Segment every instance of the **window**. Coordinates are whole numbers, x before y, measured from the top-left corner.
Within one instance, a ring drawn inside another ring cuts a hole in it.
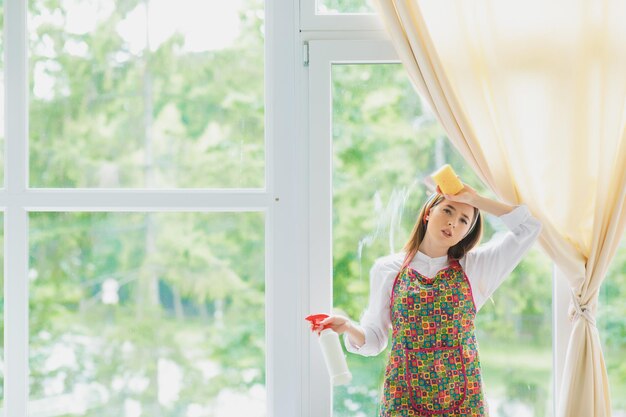
[[[290,204],[279,205],[273,180],[274,140],[266,140],[266,119],[272,115],[265,107],[265,12],[273,9],[262,0],[245,0],[199,7],[196,2],[139,1],[133,2],[59,0],[54,2],[9,0],[1,3],[4,29],[3,82],[3,137],[6,131],[6,177],[0,195],[5,233],[12,243],[6,246],[6,279],[1,293],[3,336],[0,409],[4,415],[43,416],[173,415],[268,416],[276,408],[273,379],[285,378],[285,369],[267,370],[283,347],[267,346],[273,313],[266,302],[267,292],[276,291],[270,274],[277,230],[287,229],[275,216]]]
[[[262,213],[47,213],[37,212],[30,215],[30,263],[29,267],[30,307],[29,330],[30,398],[29,411],[34,416],[54,408],[59,415],[172,415],[265,416],[264,219]]]
[[[30,86],[29,137],[30,186],[36,187],[169,188],[264,188],[264,108],[263,0],[241,0],[223,3],[205,3],[199,11],[196,2],[142,1],[125,5],[109,0],[47,2],[34,0],[28,4]]]
[[[4,415],[37,417],[75,415],[295,416],[368,415],[376,408],[384,355],[369,359],[348,355],[355,382],[351,387],[329,387],[319,348],[302,318],[336,304],[356,320],[367,303],[369,267],[376,257],[402,245],[423,190],[396,169],[378,173],[367,170],[398,158],[417,157],[413,175],[417,177],[448,157],[474,185],[479,185],[444,139],[444,135],[410,86],[370,0],[238,0],[216,5],[181,0],[174,9],[164,0],[117,2],[110,0],[0,0],[2,91],[0,145],[0,205],[4,270],[0,273],[3,337],[0,355],[0,410]],[[486,384],[495,415],[551,415],[553,402],[549,379],[557,384],[567,339],[567,319],[554,313],[553,344],[547,343],[549,290],[537,278],[546,279],[546,259],[534,250],[482,310],[485,320],[478,340],[533,347],[511,351],[521,361],[530,352],[539,358],[524,374],[482,345]],[[625,408],[618,398],[624,379],[620,361],[624,331],[612,317],[623,316],[615,287],[620,285],[623,255],[620,249],[602,296],[606,301],[599,312],[616,416]],[[556,281],[552,295],[557,313],[562,312],[569,295]],[[531,282],[534,302],[515,291],[520,282]],[[554,373],[547,359],[552,348]],[[495,221],[486,234],[498,232]]]

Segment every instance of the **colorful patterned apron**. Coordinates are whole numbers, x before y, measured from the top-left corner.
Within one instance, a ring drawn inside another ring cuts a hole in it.
[[[385,373],[384,385],[379,417],[444,416],[483,417],[489,415],[483,394],[477,343],[474,332],[474,320],[476,312],[470,284],[458,261],[452,261],[448,267],[439,271],[435,277],[428,278],[407,267],[401,269],[394,281],[391,299],[392,347]]]

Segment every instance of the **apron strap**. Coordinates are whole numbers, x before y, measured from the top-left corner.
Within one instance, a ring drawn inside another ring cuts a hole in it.
[[[407,253],[403,262],[401,265],[400,269],[394,279],[394,282],[392,286],[390,300],[390,315],[391,317],[392,306],[393,308],[394,296],[394,290],[396,286],[398,279],[401,275],[405,268],[407,268],[415,254]]]

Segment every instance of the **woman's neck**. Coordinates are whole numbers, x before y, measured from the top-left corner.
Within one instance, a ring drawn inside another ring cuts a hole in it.
[[[433,243],[426,235],[424,239],[419,246],[419,251],[428,256],[432,258],[436,258],[448,255],[448,247],[433,244]]]

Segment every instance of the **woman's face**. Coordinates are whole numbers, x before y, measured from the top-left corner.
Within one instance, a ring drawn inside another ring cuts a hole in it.
[[[474,218],[474,207],[465,203],[453,202],[444,198],[440,203],[430,209],[430,213],[425,217],[428,221],[426,233],[431,238],[443,245],[449,247],[453,246],[462,240],[469,230]]]

